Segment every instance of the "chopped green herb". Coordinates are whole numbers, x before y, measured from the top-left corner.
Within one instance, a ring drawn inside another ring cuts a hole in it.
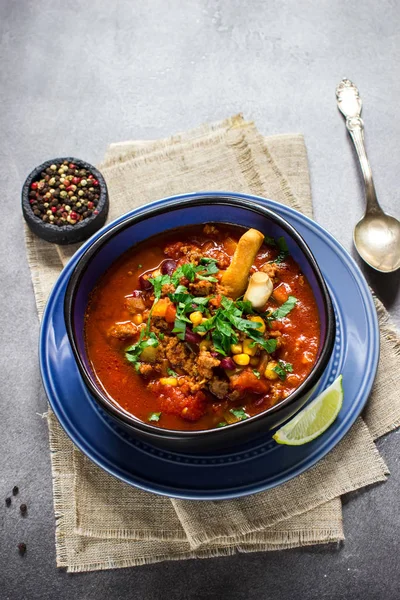
[[[256,379],[260,379],[261,377],[261,375],[259,371],[255,369],[253,369],[253,371],[254,375],[258,378]]]
[[[289,250],[285,239],[283,236],[277,239],[277,244],[280,251],[278,255],[274,261],[272,261],[276,263],[280,263],[282,262],[286,259],[289,254]]]
[[[275,239],[272,237],[265,235],[264,239],[264,243],[269,246],[275,247],[277,245]]]
[[[167,370],[167,374],[173,377],[177,377],[177,374],[173,369],[169,368]]]
[[[295,306],[297,302],[297,298],[293,296],[289,296],[287,301],[284,303],[269,316],[272,320],[280,319],[288,315]]]
[[[142,264],[138,264],[137,267],[139,269],[140,269],[144,266]]]
[[[198,274],[197,275],[197,279],[204,281],[217,282],[218,280],[217,278],[210,276],[206,276]]]
[[[155,334],[152,331],[147,338],[144,338],[144,329],[142,329],[141,334],[137,343],[128,347],[125,351],[125,356],[128,361],[132,363],[136,363],[140,360],[140,356],[145,348],[150,346],[157,347],[159,344],[158,340]]]
[[[166,335],[162,332],[160,332],[158,336],[161,341],[164,340],[165,336]]]
[[[160,275],[158,276],[153,278],[149,278],[148,281],[153,285],[155,298],[158,299],[162,296],[161,295],[163,285],[171,282],[171,279],[169,275]]]
[[[206,265],[212,263],[216,264],[217,260],[213,258],[206,257],[202,257],[200,260],[200,264]]]
[[[218,428],[227,426],[229,424],[226,422],[221,422],[217,424],[216,427],[218,427]]]
[[[182,340],[186,339],[185,338],[186,330],[186,322],[178,318],[175,321],[174,326],[174,330],[173,328],[172,333],[176,333],[178,338]]]
[[[196,271],[196,266],[191,263],[185,263],[177,268],[171,277],[171,282],[175,285],[179,284],[180,278],[184,277],[193,283],[195,277]]]
[[[245,314],[259,314],[254,310],[250,301],[237,300],[236,302],[236,306]]]
[[[154,421],[158,422],[162,413],[160,412],[151,412],[148,417],[148,421]]]
[[[248,418],[248,416],[244,410],[243,408],[235,409],[233,408],[228,411],[232,414],[239,420],[244,420]]]
[[[293,372],[293,368],[292,364],[281,360],[278,360],[278,364],[272,369],[278,374],[278,376],[283,382],[286,378],[288,372],[289,373]]]

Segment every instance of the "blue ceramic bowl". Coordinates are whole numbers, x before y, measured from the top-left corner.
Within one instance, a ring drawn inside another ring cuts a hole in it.
[[[250,439],[282,423],[296,413],[310,397],[328,363],[333,348],[335,332],[335,320],[330,296],[319,268],[310,250],[304,240],[288,222],[270,210],[254,202],[227,195],[214,197],[198,195],[167,200],[162,205],[145,207],[140,213],[129,216],[109,229],[89,246],[79,260],[70,278],[65,296],[64,313],[67,331],[73,352],[84,381],[96,401],[123,427],[131,434],[163,447],[194,452],[198,449],[227,447],[241,438]],[[311,285],[318,308],[320,320],[320,343],[316,364],[307,378],[292,394],[276,405],[246,420],[221,428],[197,431],[183,431],[163,429],[141,421],[114,404],[103,391],[92,371],[85,347],[84,334],[84,318],[90,293],[103,273],[127,250],[152,236],[186,225],[204,224],[209,222],[233,224],[249,228],[255,228],[274,238],[285,236],[290,253],[297,262]]]

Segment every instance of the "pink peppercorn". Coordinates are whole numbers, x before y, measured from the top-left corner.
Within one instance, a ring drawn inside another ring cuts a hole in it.
[[[31,185],[31,189],[34,190],[36,190],[38,188],[38,184],[37,182],[33,182]]]

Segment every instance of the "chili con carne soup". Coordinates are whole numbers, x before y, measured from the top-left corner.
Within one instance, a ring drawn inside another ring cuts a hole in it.
[[[315,364],[319,343],[319,318],[316,304],[310,285],[289,253],[284,238],[272,239],[256,230],[218,224],[208,224],[204,226],[190,226],[154,237],[130,249],[104,274],[91,295],[85,319],[85,338],[88,356],[96,377],[109,398],[127,412],[146,422],[166,429],[199,430],[225,426],[261,412],[285,398],[303,382]]]

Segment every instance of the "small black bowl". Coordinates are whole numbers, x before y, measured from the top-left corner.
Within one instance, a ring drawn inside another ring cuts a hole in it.
[[[307,401],[315,389],[330,359],[335,339],[335,318],[329,292],[313,254],[300,234],[282,217],[254,201],[225,194],[201,193],[165,199],[162,204],[148,206],[118,219],[90,242],[78,261],[68,283],[64,303],[64,315],[68,337],[78,366],[86,386],[94,399],[118,424],[132,435],[155,445],[172,450],[194,452],[226,448],[242,440],[254,438],[279,425],[295,414]],[[284,235],[291,253],[310,283],[317,305],[320,318],[320,344],[316,362],[311,372],[299,387],[281,402],[250,418],[221,428],[191,431],[165,429],[142,421],[119,406],[107,395],[96,377],[87,354],[84,332],[86,310],[92,290],[100,278],[114,262],[130,248],[155,235],[159,235],[178,226],[203,224],[210,222],[240,225],[247,228],[254,227],[274,238]]]
[[[76,243],[86,240],[103,226],[107,218],[109,207],[109,202],[107,186],[103,176],[94,166],[82,160],[71,157],[64,157],[49,160],[36,167],[27,177],[22,188],[21,199],[22,209],[23,215],[30,229],[39,237],[48,242],[64,245]],[[48,168],[53,164],[62,164],[64,160],[74,164],[80,168],[86,169],[92,173],[99,183],[100,196],[99,201],[96,207],[98,214],[94,214],[74,225],[67,225],[59,226],[44,222],[34,214],[29,201],[29,193],[33,182],[40,180],[41,176],[41,172]]]

